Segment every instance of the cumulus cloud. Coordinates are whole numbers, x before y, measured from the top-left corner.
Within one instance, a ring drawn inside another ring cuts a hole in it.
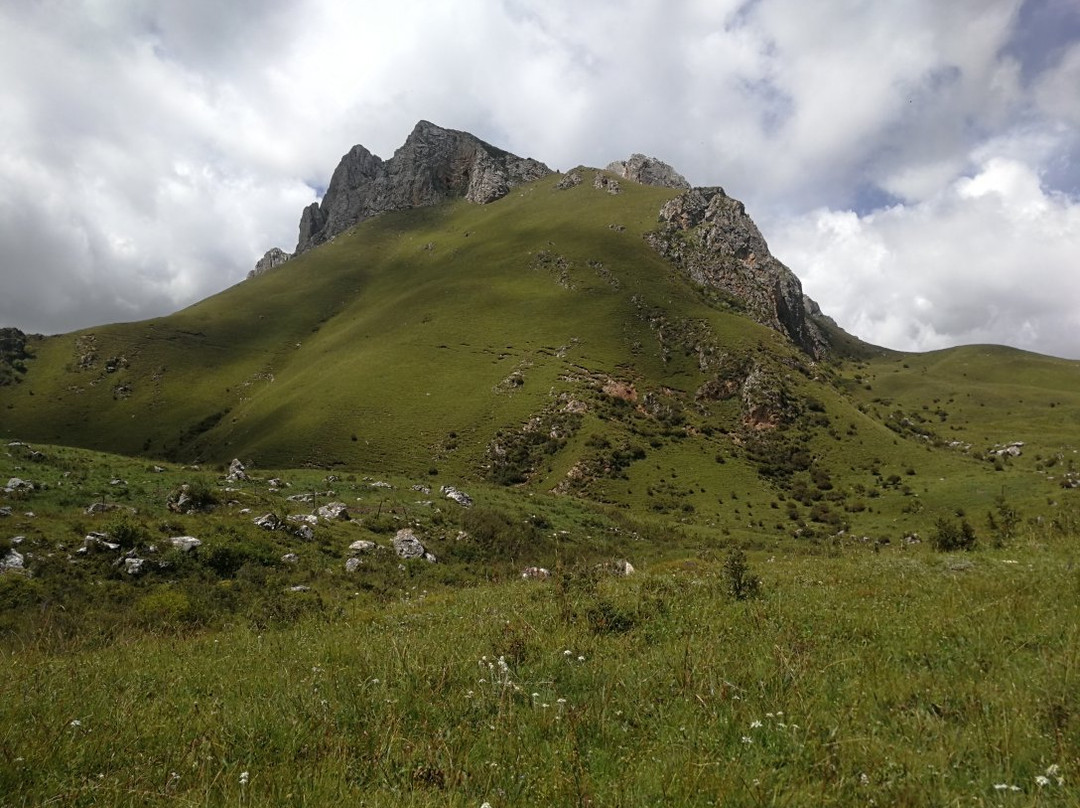
[[[0,6],[0,72],[6,85],[0,103],[0,323],[50,332],[166,313],[239,281],[266,248],[295,245],[299,210],[321,192],[341,155],[357,142],[388,158],[421,117],[563,169],[582,163],[600,165],[640,150],[667,160],[696,184],[718,184],[742,199],[807,287],[844,284],[823,274],[825,251],[881,248],[896,261],[898,235],[952,254],[1003,238],[1005,213],[989,210],[996,198],[1017,205],[1017,188],[963,198],[964,182],[1000,175],[1007,163],[1034,180],[1049,212],[1065,216],[1080,185],[1080,112],[1075,91],[1080,51],[1069,31],[1080,15],[1067,0],[919,0],[898,4],[787,0],[633,0],[582,4],[573,0],[462,0],[455,2],[350,3],[345,0],[148,0],[17,2]],[[925,317],[875,334],[920,346],[977,333],[927,289]],[[1080,355],[1080,345],[1034,303],[1025,307],[1026,346]],[[1043,258],[1045,283],[1071,284],[1072,266],[1048,244]],[[1006,266],[1001,248],[991,254],[1003,296],[1026,269]],[[982,296],[998,308],[997,323],[1013,322],[1016,296],[993,298]],[[929,330],[920,338],[906,337],[921,322]],[[998,329],[1002,341],[1020,340]]]
[[[1080,250],[1080,202],[1042,187],[1038,175],[1021,161],[997,156],[986,158],[973,177],[958,179],[937,195],[913,205],[901,204],[863,216],[851,211],[820,209],[779,226],[772,240],[773,250],[789,264],[801,267],[804,287],[844,328],[876,344],[919,352],[962,343],[1002,343],[1067,357],[1080,358],[1075,336],[1080,325],[1080,273],[1075,271]]]

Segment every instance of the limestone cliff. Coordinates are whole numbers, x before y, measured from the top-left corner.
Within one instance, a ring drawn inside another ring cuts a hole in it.
[[[345,155],[334,172],[321,203],[314,203],[302,212],[296,254],[307,251],[360,222],[384,212],[436,204],[454,198],[462,197],[477,204],[485,204],[505,196],[511,188],[553,173],[546,165],[530,158],[521,158],[490,145],[467,133],[442,128],[421,120],[391,159],[385,161],[358,144]]]

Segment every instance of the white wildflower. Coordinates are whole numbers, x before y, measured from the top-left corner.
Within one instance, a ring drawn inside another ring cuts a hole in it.
[[[1048,776],[1042,775],[1037,775],[1035,779],[1036,786],[1043,787],[1050,785],[1051,781]]]
[[[747,736],[742,736],[741,738],[741,742],[748,745],[753,743],[753,741],[751,737]]]
[[[247,785],[249,781],[250,777],[250,773],[246,770],[241,773],[239,779],[239,783],[242,787]]]
[[[75,728],[79,728],[82,724],[79,719],[74,719],[69,722],[69,726]]]
[[[584,656],[580,655],[577,657],[577,661],[580,662],[585,662],[586,658]]]
[[[752,729],[761,728],[764,724],[759,720],[755,720],[751,722],[750,727]]]

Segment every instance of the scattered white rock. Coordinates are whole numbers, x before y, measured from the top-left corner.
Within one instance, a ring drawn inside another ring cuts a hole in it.
[[[317,517],[328,521],[345,521],[350,519],[347,506],[344,502],[332,502],[319,507],[316,511]]]
[[[522,578],[528,580],[544,580],[550,578],[550,572],[548,569],[534,566],[530,566],[523,571],[521,575]]]
[[[351,543],[348,548],[350,551],[364,553],[375,550],[378,546],[375,542],[368,540],[358,540]]]
[[[286,554],[281,557],[281,562],[289,564],[295,564],[299,562],[299,558],[297,554],[291,552]]]
[[[473,502],[472,498],[468,494],[448,485],[443,485],[440,490],[447,498],[455,501],[464,507],[468,507],[472,506]]]
[[[85,509],[86,515],[91,515],[101,513],[106,513],[117,509],[119,506],[113,503],[99,502],[94,502]]]
[[[283,522],[277,515],[271,512],[263,515],[254,519],[253,523],[257,526],[265,530],[271,531],[280,530],[283,526]]]
[[[347,559],[344,566],[347,573],[356,573],[362,565],[363,561],[359,558],[354,556]]]
[[[295,585],[290,587],[288,591],[293,592],[306,592],[310,591],[310,587],[305,585]]]
[[[11,548],[6,555],[0,559],[0,573],[12,571],[22,571],[24,568],[24,556]]]
[[[189,552],[198,547],[202,544],[201,540],[191,536],[181,536],[168,539],[173,547],[183,552]]]
[[[631,563],[625,559],[619,559],[602,563],[598,567],[598,568],[611,574],[621,577],[627,577],[634,574],[635,570]]]
[[[12,493],[18,491],[32,491],[36,488],[33,483],[17,477],[13,477],[8,480],[5,490],[6,493]]]
[[[124,559],[124,569],[127,574],[132,575],[138,575],[143,572],[146,561],[143,559],[134,557]]]

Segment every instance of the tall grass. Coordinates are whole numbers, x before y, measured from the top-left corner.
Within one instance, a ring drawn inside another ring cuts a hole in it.
[[[923,550],[849,551],[835,557],[749,558],[762,580],[760,597],[735,601],[722,562],[690,559],[628,578],[603,577],[580,569],[546,582],[516,582],[411,598],[375,611],[354,608],[341,618],[260,632],[245,626],[191,636],[130,636],[102,649],[50,653],[30,645],[3,654],[0,692],[0,805],[493,805],[1076,805],[1080,772],[1080,575],[1073,540],[1040,537],[1040,541],[961,558]]]

